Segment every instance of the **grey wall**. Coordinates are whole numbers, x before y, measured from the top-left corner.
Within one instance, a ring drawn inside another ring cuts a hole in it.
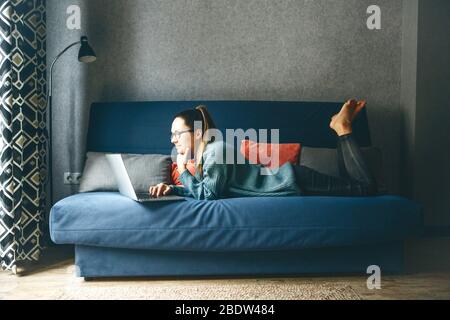
[[[62,182],[63,171],[82,171],[84,144],[89,106],[94,101],[139,100],[246,99],[257,100],[297,100],[342,101],[351,97],[364,98],[368,100],[370,122],[374,144],[384,148],[388,184],[393,192],[398,192],[400,184],[401,108],[402,0],[376,0],[382,11],[382,31],[369,31],[366,26],[366,8],[374,2],[370,0],[295,0],[238,0],[174,0],[166,1],[142,0],[47,0],[48,14],[48,56],[49,60],[68,43],[78,39],[81,34],[87,34],[99,57],[99,61],[86,67],[76,61],[76,48],[63,58],[57,65],[54,100],[54,147],[56,151],[54,167],[55,201],[76,192],[77,188],[64,186]],[[66,7],[78,3],[82,9],[82,31],[66,30]]]

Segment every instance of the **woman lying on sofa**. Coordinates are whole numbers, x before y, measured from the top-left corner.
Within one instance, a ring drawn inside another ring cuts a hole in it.
[[[364,101],[349,100],[343,106],[339,113],[332,117],[330,127],[337,133],[337,140],[338,164],[344,176],[339,178],[323,174],[304,166],[294,165],[288,162],[281,166],[273,174],[267,175],[261,174],[261,165],[247,164],[228,164],[223,161],[215,161],[217,154],[226,154],[228,145],[221,141],[213,141],[207,133],[209,129],[214,129],[215,125],[205,106],[199,106],[194,109],[186,110],[176,115],[173,121],[171,141],[175,146],[178,154],[177,159],[177,168],[182,186],[159,184],[149,188],[150,196],[157,197],[164,195],[174,194],[202,200],[212,200],[231,197],[266,196],[318,195],[329,196],[368,196],[377,194],[377,186],[375,180],[369,171],[358,145],[352,135],[352,122],[365,105]],[[193,157],[196,169],[195,175],[191,174],[185,165]],[[202,128],[193,129],[196,121],[201,121]],[[197,149],[195,156],[191,150]]]

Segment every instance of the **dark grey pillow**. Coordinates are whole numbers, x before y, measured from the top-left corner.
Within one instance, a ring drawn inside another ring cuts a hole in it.
[[[300,159],[300,165],[306,166],[319,172],[334,176],[339,177],[339,171],[337,161],[337,153],[336,149],[320,148],[302,147]],[[361,148],[361,151],[369,169],[372,173],[377,182],[379,190],[382,193],[387,192],[383,170],[383,162],[381,149],[376,147],[367,147],[365,148]]]
[[[122,157],[129,176],[133,186],[136,192],[148,192],[150,186],[161,183],[171,184],[171,167],[172,161],[170,155],[147,154],[149,155],[129,154],[123,154]],[[118,191],[118,187],[107,160],[104,153],[88,152],[82,177],[80,183],[79,192],[106,191]]]

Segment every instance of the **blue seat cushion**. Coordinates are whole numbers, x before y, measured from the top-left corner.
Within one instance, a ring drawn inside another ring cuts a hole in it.
[[[159,250],[208,251],[286,250],[380,243],[403,239],[417,235],[422,224],[421,208],[415,203],[399,196],[385,196],[361,198],[331,197],[269,197],[235,198],[212,201],[202,201],[191,199],[179,202],[157,202],[141,204],[114,192],[82,193],[65,198],[54,205],[50,214],[51,239],[56,243],[106,247]]]

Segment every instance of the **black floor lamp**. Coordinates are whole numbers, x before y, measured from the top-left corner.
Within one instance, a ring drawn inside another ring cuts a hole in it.
[[[50,70],[49,80],[47,94],[47,108],[49,116],[48,151],[48,160],[47,179],[47,183],[51,187],[49,188],[50,196],[50,208],[53,204],[53,183],[52,178],[53,174],[52,165],[52,110],[53,70],[55,64],[61,56],[73,46],[80,45],[78,60],[83,63],[90,63],[96,61],[97,57],[94,51],[89,44],[87,36],[82,36],[80,40],[69,45],[56,56],[51,65]]]

